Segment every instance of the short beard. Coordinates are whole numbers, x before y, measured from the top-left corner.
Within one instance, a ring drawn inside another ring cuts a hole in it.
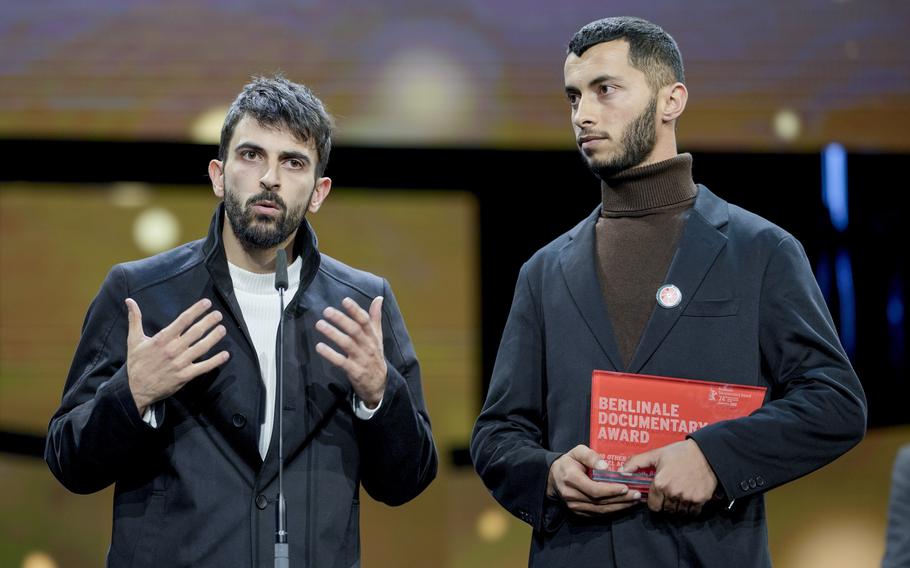
[[[234,193],[230,190],[226,180],[225,185],[225,209],[231,228],[243,247],[247,249],[269,249],[277,246],[286,241],[299,227],[304,217],[308,204],[303,204],[289,212],[283,200],[277,193],[266,190],[249,198],[244,207]],[[282,211],[276,219],[256,215],[252,209],[252,204],[264,200],[273,201]],[[258,217],[260,222],[254,224]]]
[[[629,124],[623,133],[620,142],[622,153],[606,161],[590,161],[586,159],[587,165],[599,179],[606,180],[613,177],[620,172],[639,165],[644,162],[654,149],[656,142],[656,119],[657,97],[653,96],[646,109]]]

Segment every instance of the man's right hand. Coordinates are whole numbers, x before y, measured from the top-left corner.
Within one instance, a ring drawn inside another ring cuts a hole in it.
[[[129,385],[140,416],[146,412],[148,406],[173,394],[194,378],[210,371],[225,363],[229,357],[228,351],[222,351],[206,360],[195,362],[225,336],[226,330],[223,324],[213,328],[222,318],[222,314],[216,310],[199,319],[211,306],[211,300],[202,299],[182,313],[170,324],[152,337],[146,336],[143,329],[141,312],[137,303],[128,297],[125,301],[128,312],[129,325],[127,343],[127,370]]]
[[[601,455],[585,445],[578,445],[567,453],[556,459],[550,467],[547,486],[547,495],[552,498],[562,499],[571,511],[582,516],[592,516],[616,512],[632,506],[639,502],[641,495],[639,491],[630,491],[626,485],[595,481],[588,476],[587,469],[607,469]]]

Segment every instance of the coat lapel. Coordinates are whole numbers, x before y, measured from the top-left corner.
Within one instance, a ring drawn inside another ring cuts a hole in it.
[[[307,363],[315,356],[312,348],[315,344],[307,333],[315,324],[315,319],[308,317],[308,308],[305,298],[310,285],[316,277],[321,261],[315,234],[307,221],[303,219],[294,242],[294,256],[303,256],[298,292],[293,298],[288,299],[283,317],[284,321],[284,409],[275,409],[272,436],[264,465],[259,452],[259,428],[254,424],[242,430],[245,435],[242,441],[232,440],[232,444],[255,471],[265,467],[260,474],[266,477],[277,475],[277,437],[279,416],[284,416],[284,446],[286,459],[299,452],[319,425],[322,414],[334,402],[334,398],[312,395],[313,388],[306,375]],[[224,220],[224,204],[220,203],[216,210],[205,246],[206,263],[213,285],[219,294],[229,316],[240,330],[252,363],[243,378],[244,385],[235,385],[232,394],[240,399],[232,404],[222,403],[216,410],[225,414],[219,422],[230,425],[233,412],[245,407],[250,421],[261,417],[262,407],[255,411],[249,409],[251,396],[261,403],[264,399],[264,390],[256,356],[256,351],[234,291],[221,238]],[[233,434],[237,428],[228,428],[228,433]],[[276,291],[276,311],[278,308]]]
[[[565,282],[576,307],[580,313],[589,330],[615,369],[622,369],[622,362],[596,270],[595,247],[595,226],[600,210],[599,206],[592,214],[570,232],[569,241],[564,247],[560,256],[560,264]]]
[[[284,421],[284,463],[292,462],[309,445],[313,438],[325,425],[328,420],[336,419],[338,412],[351,409],[351,388],[342,371],[334,368],[317,354],[314,348],[320,338],[316,337],[315,324],[322,312],[313,302],[313,298],[301,289],[298,293],[297,301],[291,304],[285,314],[284,406],[280,413]],[[269,449],[260,476],[261,487],[272,483],[278,474],[278,412],[276,412]],[[301,282],[308,284],[312,278],[304,273]],[[320,291],[311,296],[320,297]]]
[[[727,223],[729,215],[727,203],[714,195],[703,186],[699,185],[699,193],[692,211],[687,222],[663,284],[674,284],[682,294],[682,300],[676,307],[668,309],[655,304],[652,314],[644,330],[628,370],[633,373],[639,373],[675,324],[679,317],[695,294],[719,253],[726,246],[727,237],[718,229]]]

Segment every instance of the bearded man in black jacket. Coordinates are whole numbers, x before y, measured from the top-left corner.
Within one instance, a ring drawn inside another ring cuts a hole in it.
[[[208,165],[214,192],[220,199],[207,237],[147,259],[114,266],[89,309],[59,408],[50,422],[45,457],[51,470],[64,486],[77,493],[91,493],[115,483],[113,536],[106,564],[111,567],[256,566],[271,564],[276,527],[278,419],[284,421],[284,476],[291,560],[295,565],[346,568],[359,565],[359,486],[384,503],[399,505],[417,496],[436,476],[437,455],[422,394],[420,368],[401,314],[387,281],[321,254],[305,214],[317,212],[329,194],[332,180],[323,176],[331,148],[332,118],[308,88],[278,77],[254,79],[231,105],[223,127],[218,159]],[[287,308],[281,314],[274,286],[276,253],[285,249],[290,263]],[[283,322],[283,409],[276,406],[276,336],[280,318]]]

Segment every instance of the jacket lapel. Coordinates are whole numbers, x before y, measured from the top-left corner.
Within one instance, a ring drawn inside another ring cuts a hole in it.
[[[307,324],[307,306],[303,298],[317,274],[321,262],[316,235],[305,218],[299,228],[294,244],[294,256],[303,256],[298,292],[293,298],[288,299],[284,315],[284,410],[277,409],[274,415],[273,434],[267,455],[275,474],[277,474],[276,460],[272,456],[277,456],[278,417],[283,416],[285,421],[285,456],[300,450],[300,441],[309,439],[317,425],[313,419],[316,415],[309,397],[301,398],[302,393],[312,390],[305,375],[308,350],[313,346],[301,345],[301,337],[307,337],[305,327],[313,328],[315,320]],[[221,238],[224,220],[224,204],[220,203],[216,209],[203,250],[206,256],[205,262],[213,283],[229,315],[240,330],[254,365],[251,370],[258,370],[258,360],[255,356],[255,348],[234,291]],[[264,465],[258,449],[259,428],[255,427],[243,430],[248,434],[238,449],[253,469],[258,470]],[[245,399],[252,395],[261,402],[265,397],[260,371],[243,377],[242,393]],[[238,408],[239,403],[219,405],[217,412],[232,413]],[[250,420],[261,417],[260,413],[252,412]],[[232,416],[226,416],[221,422],[230,423]],[[308,404],[301,404],[304,399]]]
[[[729,215],[727,203],[714,195],[703,186],[699,185],[699,193],[692,211],[687,222],[663,284],[674,284],[682,294],[681,302],[674,308],[664,308],[656,303],[651,316],[643,332],[629,368],[630,373],[639,373],[670,331],[695,294],[719,253],[725,247],[727,238],[719,229],[727,223]]]
[[[600,210],[599,206],[592,214],[569,233],[569,241],[564,247],[560,256],[560,264],[565,282],[576,307],[580,313],[589,330],[615,369],[622,369],[622,362],[596,270],[595,247],[595,226]]]
[[[260,485],[264,487],[273,482],[278,474],[278,451],[279,413],[284,421],[284,463],[292,461],[309,445],[313,437],[325,426],[326,421],[336,418],[336,413],[350,410],[351,388],[341,371],[333,371],[330,365],[317,354],[314,348],[317,338],[313,336],[316,321],[322,314],[307,303],[307,297],[302,297],[295,307],[285,314],[284,406],[280,413],[276,411],[269,449],[260,474]]]
[[[299,290],[288,306],[284,315],[284,408],[276,410],[269,450],[260,475],[261,487],[270,484],[278,475],[278,446],[279,416],[284,420],[284,463],[294,460],[307,446],[328,420],[334,419],[341,406],[350,405],[350,386],[340,370],[336,370],[316,353],[315,344],[320,338],[316,336],[315,325],[321,314],[327,296],[322,284],[316,278],[321,261],[316,245],[315,235],[305,221],[298,235],[298,242],[308,242],[307,248],[298,249],[295,242],[295,254],[304,255]]]

